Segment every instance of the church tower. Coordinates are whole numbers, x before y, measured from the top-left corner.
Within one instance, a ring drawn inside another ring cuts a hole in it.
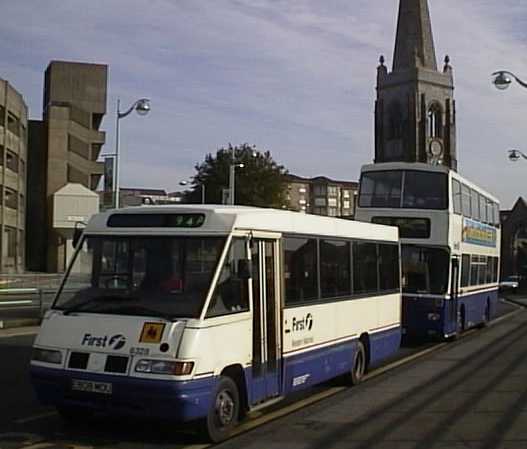
[[[438,70],[429,11],[427,0],[400,0],[397,31],[392,71],[388,72],[383,55],[377,70],[377,98],[375,108],[375,162],[419,162],[433,164],[442,164],[456,170],[457,166],[456,143],[456,116],[455,111],[453,71],[447,55],[442,72]]]

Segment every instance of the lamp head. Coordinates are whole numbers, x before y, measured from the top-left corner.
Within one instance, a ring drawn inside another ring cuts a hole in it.
[[[136,104],[135,109],[138,115],[144,116],[148,114],[151,110],[150,101],[149,99],[144,98],[139,100],[138,100]]]
[[[493,74],[494,78],[493,81],[492,81],[496,88],[500,90],[505,90],[512,84],[512,80],[510,76],[505,72],[504,71],[500,71]]]
[[[520,157],[520,152],[517,150],[509,150],[509,156],[508,156],[511,161],[516,162],[520,160],[521,156]]]
[[[188,182],[186,181],[181,181],[180,180],[179,185],[184,186],[188,185]]]

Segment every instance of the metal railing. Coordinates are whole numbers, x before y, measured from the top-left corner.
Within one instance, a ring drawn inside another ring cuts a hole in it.
[[[51,307],[56,292],[56,288],[39,288],[24,287],[20,288],[0,288],[0,321],[27,319],[41,320],[47,310]]]
[[[29,273],[24,274],[0,274],[0,291],[6,289],[20,288],[55,289],[59,287],[63,274],[30,273]]]

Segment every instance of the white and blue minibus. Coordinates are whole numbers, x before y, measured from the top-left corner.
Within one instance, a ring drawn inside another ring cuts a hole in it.
[[[184,422],[199,420],[212,441],[224,440],[246,412],[274,403],[289,394],[341,375],[347,375],[352,383],[359,383],[367,369],[397,352],[402,334],[398,228],[278,210],[228,206],[182,206],[152,206],[110,211],[93,216],[85,229],[53,305],[46,314],[35,342],[31,365],[31,378],[41,403],[54,405],[65,418],[81,418],[88,413],[147,416]]]
[[[356,214],[357,220],[399,227],[401,244],[403,308],[403,332],[414,338],[434,337],[445,338],[454,337],[467,328],[487,323],[495,315],[498,298],[499,261],[501,236],[498,199],[447,167],[420,163],[379,163],[362,167],[360,194]]]

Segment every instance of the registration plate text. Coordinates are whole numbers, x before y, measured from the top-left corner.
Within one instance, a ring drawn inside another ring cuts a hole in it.
[[[112,395],[112,384],[104,382],[96,382],[76,379],[72,379],[72,390],[86,392],[103,394],[108,395]]]

